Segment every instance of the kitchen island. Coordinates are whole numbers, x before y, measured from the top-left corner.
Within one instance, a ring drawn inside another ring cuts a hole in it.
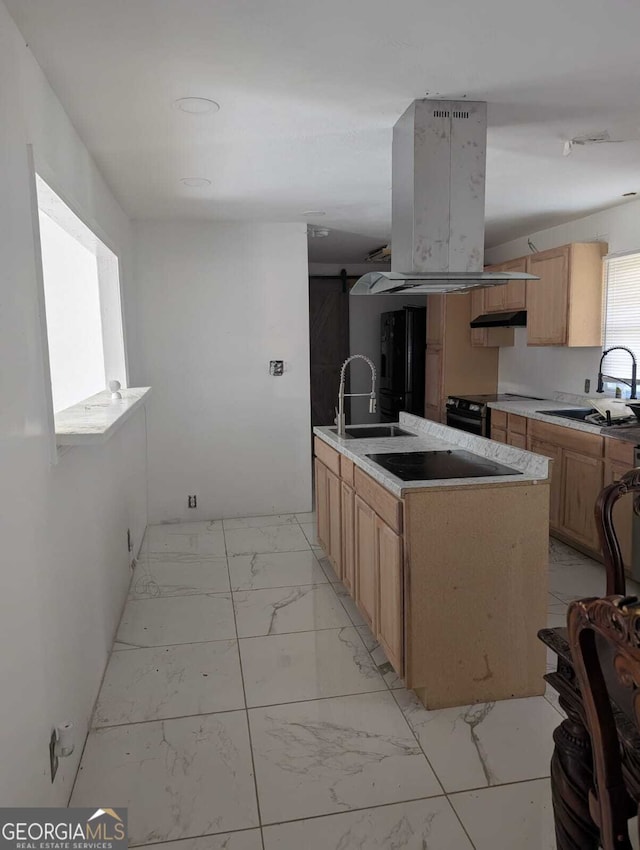
[[[339,437],[333,428],[315,428],[316,501],[319,539],[338,576],[351,595],[395,670],[429,709],[542,694],[544,689],[545,654],[535,635],[546,624],[550,462],[546,458],[407,414],[400,414],[400,426],[408,436],[356,439]],[[477,458],[486,476],[403,480],[387,470],[368,455],[464,451]],[[490,474],[492,463],[509,467],[509,474]]]

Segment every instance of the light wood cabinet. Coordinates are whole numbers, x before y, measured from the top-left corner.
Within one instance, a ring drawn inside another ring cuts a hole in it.
[[[528,450],[535,453],[549,458],[553,461],[551,473],[550,500],[550,505],[549,516],[550,527],[554,530],[560,529],[562,522],[562,501],[563,497],[562,482],[562,449],[554,444],[531,437],[528,440]]]
[[[341,519],[341,483],[339,478],[332,472],[328,470],[327,475],[328,506],[329,514],[329,546],[328,555],[331,562],[338,577],[342,579],[342,542]]]
[[[365,621],[375,635],[376,629],[376,600],[377,596],[376,579],[376,516],[374,512],[357,494],[354,501],[355,578],[355,601]]]
[[[508,436],[507,443],[512,446],[522,449],[526,450],[527,444],[527,440],[526,436],[518,433],[510,433]]]
[[[444,422],[446,398],[450,395],[489,393],[497,392],[498,348],[488,346],[474,347],[470,329],[472,292],[465,293],[428,295],[427,300],[427,338],[425,370],[425,418]]]
[[[491,439],[498,442],[506,444],[507,442],[507,434],[506,430],[502,430],[493,426],[491,428]]]
[[[562,472],[564,490],[562,528],[563,532],[581,544],[596,551],[600,548],[594,517],[594,508],[599,493],[603,485],[603,460],[586,456],[564,449],[562,460],[563,467]]]
[[[383,648],[387,657],[396,671],[403,669],[403,597],[402,538],[377,516],[375,525],[376,541],[377,575],[378,586],[377,599],[376,636]]]
[[[484,348],[491,347],[508,347],[514,345],[514,328],[470,328],[470,334],[471,346]],[[487,309],[486,298],[490,291],[505,290],[507,285],[502,285],[498,287],[472,289],[470,296],[471,309],[470,318],[474,319],[491,311]]]
[[[354,491],[346,482],[341,481],[341,511],[342,523],[341,527],[342,545],[342,582],[349,592],[353,595],[355,591],[354,514]]]
[[[540,277],[539,281],[528,281],[526,285],[527,325],[528,345],[543,346],[602,346],[602,320],[603,286],[602,258],[607,250],[606,243],[573,243],[558,248],[536,253],[527,257],[527,272]]]
[[[317,534],[321,547],[328,553],[330,548],[329,544],[330,538],[330,516],[328,496],[328,468],[316,457],[314,466],[315,468],[315,497],[317,528]]]
[[[435,709],[481,701],[538,695],[543,692],[544,650],[534,635],[544,621],[547,602],[546,590],[548,486],[545,482],[515,482],[513,486],[411,489],[399,498],[323,440],[316,438],[316,485],[318,521],[327,555],[336,542],[335,479],[339,480],[340,557],[342,580],[394,669],[427,707]],[[511,610],[523,597],[528,601],[520,616],[500,623],[499,611]],[[463,629],[450,629],[450,605],[458,610]],[[468,564],[479,557],[479,568],[469,573]],[[487,604],[497,613],[487,620]],[[489,658],[492,676],[485,675]],[[478,551],[477,540],[482,536],[483,546]],[[452,668],[450,658],[461,659]],[[509,523],[501,518],[509,511]]]
[[[443,354],[442,347],[438,345],[427,344],[425,359],[425,414],[426,418],[436,421],[441,421],[442,414],[443,394],[442,386],[443,376]]]
[[[342,539],[341,516],[341,482],[337,475],[316,457],[315,462],[315,484],[318,539],[332,564],[337,575],[341,578],[342,568]]]

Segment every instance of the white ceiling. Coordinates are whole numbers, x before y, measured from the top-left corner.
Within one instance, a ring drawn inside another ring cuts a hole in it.
[[[490,104],[486,198],[488,246],[620,202],[623,191],[640,190],[640,96],[638,52],[640,5],[636,0],[454,0],[136,0],[4,0],[124,209],[134,218],[262,219],[276,221],[308,220],[335,230],[328,238],[309,240],[312,260],[352,262],[390,237],[391,127],[413,98],[437,95],[485,100]],[[571,157],[562,157],[563,139],[605,129],[626,143],[575,148]],[[187,95],[213,98],[223,107],[217,114],[187,115],[173,107],[174,100]],[[187,189],[178,180],[194,175],[212,180],[208,188]],[[325,210],[325,217],[305,219],[300,214],[306,209]]]

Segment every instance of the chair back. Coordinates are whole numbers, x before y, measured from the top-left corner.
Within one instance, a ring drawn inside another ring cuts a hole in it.
[[[613,512],[615,505],[620,498],[628,494],[633,494],[633,508],[636,515],[640,516],[640,467],[629,471],[617,481],[602,489],[597,499],[595,507],[595,518],[602,552],[606,570],[606,578],[607,584],[606,595],[626,595],[626,586],[624,564],[620,546],[615,530],[613,518]]]
[[[599,828],[603,850],[631,850],[627,820],[638,812],[625,787],[623,758],[619,730],[626,722],[632,729],[632,735],[636,740],[640,731],[640,600],[636,597],[618,596],[580,600],[570,603],[568,614],[569,640],[573,662],[582,696],[587,726],[591,738],[596,786],[590,794],[589,804],[592,818]]]

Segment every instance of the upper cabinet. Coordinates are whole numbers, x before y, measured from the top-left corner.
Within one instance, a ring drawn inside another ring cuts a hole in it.
[[[598,347],[602,345],[602,325],[603,283],[602,256],[607,252],[607,243],[573,243],[562,247],[533,254],[526,258],[528,272],[539,277],[539,281],[527,281],[526,288],[527,329],[528,345],[577,347],[582,346]]]
[[[481,290],[484,294],[484,312],[487,313],[526,309],[526,281],[519,281],[515,280],[503,285],[491,287]],[[523,257],[500,264],[488,267],[484,270],[499,272],[527,272],[527,258]]]

